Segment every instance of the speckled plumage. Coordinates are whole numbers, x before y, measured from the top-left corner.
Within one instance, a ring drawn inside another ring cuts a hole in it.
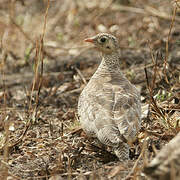
[[[102,52],[102,61],[94,75],[92,77],[87,85],[82,92],[79,98],[78,107],[78,112],[80,120],[82,127],[87,134],[98,138],[100,142],[108,146],[113,147],[115,153],[119,159],[123,161],[129,159],[129,146],[127,142],[132,142],[140,128],[141,118],[141,112],[140,95],[135,86],[130,83],[122,73],[120,69],[119,58],[119,48],[117,39],[113,36],[105,33],[101,33],[91,38],[84,40],[93,43],[97,49]]]

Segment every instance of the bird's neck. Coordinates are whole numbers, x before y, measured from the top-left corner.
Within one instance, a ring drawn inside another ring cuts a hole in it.
[[[120,72],[120,68],[119,57],[120,56],[118,52],[114,52],[110,54],[102,54],[102,58],[103,57],[101,62],[96,72],[96,73],[107,74],[111,74],[118,73]]]

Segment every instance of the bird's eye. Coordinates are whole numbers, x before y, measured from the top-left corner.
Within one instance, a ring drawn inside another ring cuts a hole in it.
[[[103,37],[99,40],[103,43],[106,41],[106,38]]]

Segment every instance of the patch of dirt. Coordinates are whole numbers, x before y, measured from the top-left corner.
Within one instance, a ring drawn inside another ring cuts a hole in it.
[[[77,1],[66,0],[62,1],[52,1],[49,8],[45,36],[43,43],[39,37],[42,35],[47,1],[38,1],[34,0],[28,1],[21,0],[11,1],[1,0],[0,5],[0,34],[1,44],[0,49],[1,69],[0,97],[0,178],[25,179],[122,179],[148,179],[142,172],[144,165],[154,157],[157,152],[177,134],[180,129],[179,123],[180,103],[180,60],[180,38],[179,34],[180,26],[180,16],[178,7],[172,29],[170,29],[174,5],[168,1],[161,0],[157,1],[116,1],[91,1],[87,0]],[[141,92],[143,106],[149,104],[147,117],[143,118],[142,127],[137,137],[137,141],[132,146],[130,153],[131,160],[127,163],[120,163],[108,147],[104,147],[95,140],[87,137],[81,129],[77,116],[77,104],[79,95],[99,64],[100,57],[96,51],[83,43],[83,39],[102,31],[110,32],[118,37],[120,41],[121,53],[120,59],[122,71],[132,83],[136,85]],[[42,68],[39,53],[43,53],[43,78],[41,72]],[[171,32],[167,47],[166,41],[170,30]],[[43,50],[39,48],[43,44]]]

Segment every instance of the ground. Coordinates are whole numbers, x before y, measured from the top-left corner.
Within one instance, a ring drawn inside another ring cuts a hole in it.
[[[180,114],[180,34],[180,5],[179,1],[157,0],[138,1],[110,0],[106,1],[100,0],[81,0],[73,1],[69,0],[53,1],[1,0],[0,5],[0,37],[1,41],[0,52],[0,159],[0,173],[1,179],[64,179],[149,179],[143,172],[144,167],[166,143],[170,141],[180,130],[179,120]],[[120,63],[123,72],[130,81],[137,86],[141,93],[143,107],[149,107],[144,113],[142,127],[135,142],[132,146],[130,153],[131,160],[127,163],[121,164],[108,147],[103,148],[93,139],[88,138],[81,128],[77,117],[77,101],[80,93],[96,69],[100,61],[100,54],[92,47],[84,43],[83,40],[100,32],[108,32],[114,34],[120,40],[121,54]]]

